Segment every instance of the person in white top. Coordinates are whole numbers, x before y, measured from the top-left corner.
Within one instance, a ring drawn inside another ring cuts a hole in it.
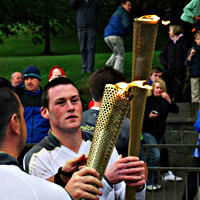
[[[49,82],[44,89],[44,92],[42,98],[42,105],[41,112],[43,117],[49,120],[51,128],[47,137],[43,139],[40,143],[36,145],[25,155],[24,162],[25,170],[33,175],[55,182],[64,186],[69,179],[69,174],[73,172],[73,171],[66,167],[65,163],[70,159],[82,155],[81,161],[83,161],[85,156],[81,154],[88,154],[91,146],[91,141],[86,140],[88,135],[84,135],[80,128],[82,117],[82,106],[79,93],[71,80],[63,77],[59,77]],[[114,150],[103,180],[104,186],[102,190],[103,194],[100,199],[109,199],[108,195],[114,188],[115,195],[115,199],[125,199],[125,185],[134,186],[136,187],[136,199],[145,199],[145,188],[144,161],[139,161],[139,157],[130,157],[120,158],[115,148]]]
[[[24,110],[22,105],[18,97],[11,89],[7,88],[0,88],[0,158],[0,183],[1,187],[0,194],[0,199],[5,200],[20,200],[24,199],[29,200],[66,200],[86,198],[96,200],[99,198],[95,195],[100,195],[103,193],[98,189],[91,185],[88,188],[88,183],[94,184],[101,188],[104,185],[98,179],[98,173],[94,169],[86,167],[79,170],[78,172],[74,173],[72,177],[65,186],[65,189],[56,184],[28,174],[21,170],[17,159],[22,150],[24,146],[26,141],[27,133],[25,122],[23,115]],[[75,158],[67,163],[66,167],[70,168],[76,163],[79,158]],[[88,173],[93,174],[90,177],[86,176]]]

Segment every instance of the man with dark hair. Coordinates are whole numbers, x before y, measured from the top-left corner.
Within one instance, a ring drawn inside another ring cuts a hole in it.
[[[42,105],[41,112],[43,117],[49,120],[51,127],[48,134],[40,143],[36,145],[25,155],[24,162],[25,170],[34,175],[51,181],[63,185],[67,182],[69,174],[65,164],[68,160],[83,154],[88,154],[91,146],[91,141],[87,140],[88,134],[82,132],[80,127],[82,118],[82,106],[79,93],[77,89],[71,81],[67,78],[59,77],[48,83],[44,90],[42,101]],[[109,193],[114,189],[115,194],[117,199],[125,199],[125,183],[130,186],[136,186],[137,190],[136,199],[144,199],[145,195],[144,182],[145,184],[144,167],[144,162],[139,160],[137,157],[132,157],[120,158],[115,148],[114,149],[109,162],[108,167],[105,173],[105,178],[103,179],[104,187],[102,190],[102,199],[106,199]]]
[[[118,70],[123,73],[124,68],[125,52],[123,39],[125,35],[129,34],[133,29],[133,25],[134,24],[130,23],[128,13],[130,12],[132,5],[132,1],[130,0],[123,0],[118,8],[113,14],[111,17],[109,22],[105,29],[104,34],[104,39],[106,43],[112,51],[112,53],[111,57],[107,60],[106,65],[111,66],[115,69]]]
[[[29,66],[24,69],[23,76],[24,82],[26,89],[23,94],[20,98],[23,106],[24,106],[24,116],[27,128],[27,139],[26,143],[37,143],[43,139],[47,134],[48,130],[50,127],[48,120],[42,117],[40,109],[41,107],[41,103],[42,89],[40,86],[40,81],[42,80],[39,69],[37,67],[33,66]]]
[[[74,174],[65,187],[65,190],[61,187],[57,185],[41,179],[37,177],[31,176],[20,169],[17,159],[25,144],[27,134],[25,122],[23,115],[23,107],[19,99],[15,93],[8,88],[1,88],[0,91],[0,157],[0,184],[1,186],[0,199],[7,200],[15,199],[16,200],[20,200],[24,199],[31,200],[47,200],[58,200],[56,199],[62,200],[79,199],[86,198],[97,199],[95,195],[92,195],[88,192],[92,192],[95,194],[101,195],[100,189],[99,191],[95,186],[91,186],[92,189],[85,190],[84,188],[88,182],[102,187],[102,184],[96,177],[98,177],[98,173],[93,169],[87,167]],[[78,161],[74,159],[70,161],[66,164],[66,167],[71,168]],[[90,177],[90,181],[85,175],[89,173],[92,174],[94,177]]]

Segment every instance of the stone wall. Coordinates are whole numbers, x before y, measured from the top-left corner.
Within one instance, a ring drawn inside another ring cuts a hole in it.
[[[178,114],[174,114],[170,113],[168,117],[167,122],[165,138],[167,144],[180,144],[180,146],[178,147],[171,147],[168,149],[170,162],[170,166],[177,167],[185,167],[190,165],[194,148],[195,147],[181,147],[181,144],[196,144],[198,139],[199,134],[194,131],[194,126],[199,108],[199,106],[194,104],[188,103],[177,103],[177,106],[178,104],[180,110]]]

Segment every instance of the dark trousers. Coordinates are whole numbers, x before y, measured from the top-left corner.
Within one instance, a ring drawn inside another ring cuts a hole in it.
[[[92,72],[94,68],[95,59],[96,41],[96,28],[84,28],[82,29],[78,29],[78,36],[80,47],[81,54],[82,60],[82,71],[85,72]]]
[[[189,172],[187,179],[188,180],[187,184],[188,192],[188,200],[193,200],[196,195],[197,191],[197,172]],[[191,167],[200,167],[200,158],[193,157]],[[182,199],[182,200],[186,200],[186,189],[184,189],[184,193]]]
[[[168,148],[161,148],[160,153],[161,154],[160,159],[160,167],[169,167],[169,159]],[[168,171],[161,171],[161,174],[163,174],[167,172]],[[166,142],[164,138],[163,140],[163,144],[166,144]]]
[[[185,79],[186,74],[185,73],[173,74],[167,70],[165,69],[163,73],[163,77],[166,84],[167,90],[167,92],[172,100],[175,102],[182,102],[183,92],[184,85]]]

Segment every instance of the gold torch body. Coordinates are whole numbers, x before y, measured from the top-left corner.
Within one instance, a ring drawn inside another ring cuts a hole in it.
[[[99,179],[102,180],[108,163],[112,153],[114,147],[119,135],[122,125],[127,113],[131,96],[130,93],[123,91],[123,94],[117,86],[108,83],[105,87],[100,110],[95,128],[94,135],[92,141],[92,143],[87,162],[87,166],[93,168],[97,170],[99,174]]]
[[[132,81],[139,80],[148,80],[149,78],[151,67],[152,66],[153,56],[156,40],[158,25],[158,20],[153,21],[151,20],[146,20],[138,18],[134,20],[133,39],[133,47],[132,70]],[[129,149],[128,155],[139,156],[140,142],[141,135],[145,108],[147,95],[147,90],[142,89],[137,87],[132,88],[133,99],[131,102],[130,123],[131,122],[130,126]],[[126,191],[126,200],[134,199],[136,192],[135,188],[127,186]]]

